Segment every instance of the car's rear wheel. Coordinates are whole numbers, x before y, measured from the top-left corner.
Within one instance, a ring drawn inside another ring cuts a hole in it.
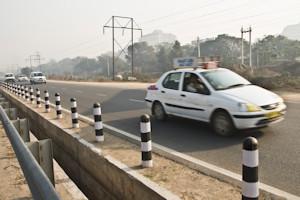
[[[160,120],[162,121],[166,120],[167,116],[166,112],[165,112],[164,108],[160,102],[155,102],[153,105],[152,109],[152,113],[154,116],[156,120]]]
[[[232,120],[228,113],[224,111],[218,111],[213,115],[212,120],[212,127],[215,133],[222,136],[230,136],[234,134],[235,132],[236,131]]]

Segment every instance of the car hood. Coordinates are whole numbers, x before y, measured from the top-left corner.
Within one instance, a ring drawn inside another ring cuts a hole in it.
[[[225,95],[230,97],[231,96],[235,98],[236,99],[240,99],[242,103],[243,102],[248,103],[252,103],[256,105],[261,106],[276,103],[282,101],[282,99],[276,94],[272,92],[258,86],[252,85],[245,85],[247,86],[243,86],[229,89],[220,91],[219,92]]]
[[[45,76],[35,76],[31,78],[38,79],[45,79]]]

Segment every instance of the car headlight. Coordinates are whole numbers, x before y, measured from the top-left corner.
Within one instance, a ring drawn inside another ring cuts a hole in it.
[[[254,104],[250,103],[239,103],[239,108],[241,112],[256,112],[261,111],[261,108]]]

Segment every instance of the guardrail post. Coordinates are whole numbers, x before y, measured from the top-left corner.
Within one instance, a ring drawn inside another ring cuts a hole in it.
[[[0,102],[6,102],[6,99],[2,97],[1,99],[0,97]]]
[[[101,107],[100,103],[94,103],[93,108],[94,122],[94,126],[96,138],[97,143],[98,142],[103,142],[104,140],[103,126],[102,122],[102,118]]]
[[[15,108],[8,108],[4,109],[4,110],[8,116],[10,120],[16,120],[17,118],[17,109]]]
[[[61,101],[60,94],[59,93],[55,93],[55,98],[56,110],[57,118],[60,119],[62,118],[62,110],[60,102]]]
[[[49,94],[47,90],[45,90],[44,92],[45,98],[44,96],[45,100],[45,112],[48,112],[46,113],[50,112],[50,107]]]
[[[33,89],[34,88],[30,87],[30,98],[31,104],[34,104],[34,98]]]
[[[9,108],[10,106],[9,102],[5,101],[1,102],[0,101],[0,105],[4,108]]]
[[[12,122],[15,127],[19,133],[24,142],[30,142],[29,127],[29,121],[26,119],[16,119],[18,120],[13,120]]]
[[[258,172],[259,159],[258,148],[258,144],[257,140],[253,137],[249,137],[244,140],[243,145],[243,149],[242,156],[243,164],[242,175],[243,179],[242,186],[242,200],[258,200],[259,198],[259,193]]]
[[[77,109],[77,105],[76,98],[72,98],[70,99],[71,103],[71,110],[72,126],[74,128],[79,128],[78,116]]]
[[[142,167],[151,167],[153,166],[152,155],[152,151],[151,132],[151,126],[150,119],[149,115],[144,114],[144,115],[141,116],[140,128],[141,136],[141,144],[142,162]]]
[[[43,139],[45,140],[41,140],[33,142],[27,143],[27,146],[36,160],[39,164],[49,179],[53,185],[54,186],[55,186],[55,182],[53,166],[53,153],[52,140],[50,139]]]
[[[36,88],[36,100],[37,108],[40,108],[41,106],[40,92],[39,88]]]
[[[9,119],[4,109],[0,105],[0,117],[7,136],[8,137],[22,170],[25,177],[30,190],[32,194],[33,199],[54,200],[58,200],[60,199],[55,190],[53,186],[45,174],[32,154],[23,141],[17,130]],[[43,157],[42,160],[46,160],[48,159]],[[48,168],[51,164],[47,164]],[[46,174],[48,172],[45,170]],[[53,163],[52,166],[53,170]],[[52,156],[51,159],[52,162]]]

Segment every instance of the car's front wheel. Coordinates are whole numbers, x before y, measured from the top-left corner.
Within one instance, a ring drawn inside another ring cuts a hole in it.
[[[211,123],[213,129],[216,134],[223,136],[230,136],[234,134],[235,132],[236,131],[232,120],[228,113],[224,111],[218,111],[213,115]]]
[[[155,119],[163,121],[166,120],[167,116],[166,112],[165,112],[164,108],[160,102],[154,102],[153,106],[152,107],[152,114],[154,115]]]

